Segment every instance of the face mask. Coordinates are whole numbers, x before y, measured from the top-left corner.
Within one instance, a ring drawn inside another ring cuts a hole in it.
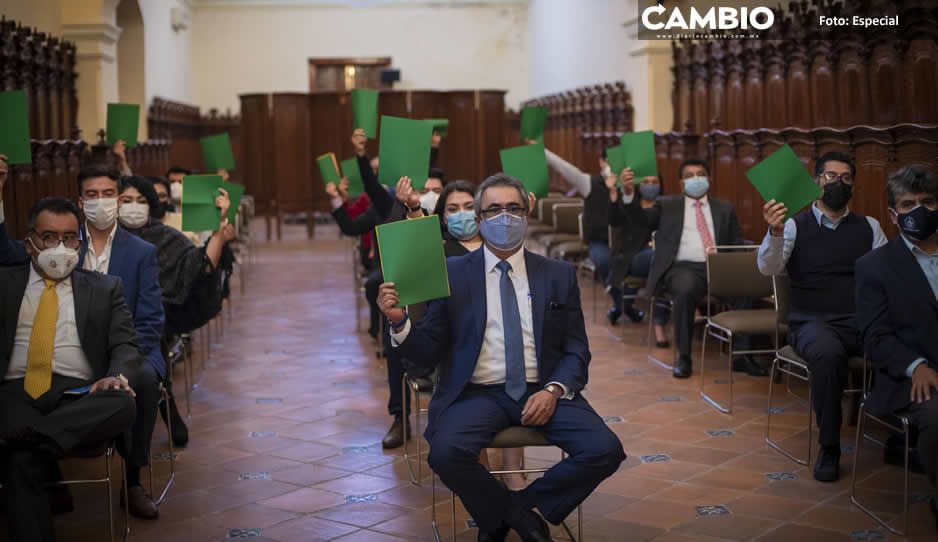
[[[841,181],[835,181],[824,186],[821,200],[826,206],[834,211],[841,211],[846,207],[852,196],[853,191],[853,187]]]
[[[97,199],[83,200],[84,213],[86,218],[93,226],[99,230],[105,230],[113,226],[117,218],[118,212],[118,202],[117,198],[101,198]]]
[[[176,208],[174,204],[170,201],[166,201],[168,202],[161,203],[161,210],[162,214],[170,213],[175,212]]]
[[[898,225],[903,234],[913,239],[920,241],[925,241],[932,237],[938,229],[938,209],[929,209],[921,205],[919,205],[910,211],[901,214],[891,211],[896,214]]]
[[[119,217],[122,225],[130,229],[137,229],[142,227],[147,224],[149,217],[149,204],[134,203],[126,203],[119,208]]]
[[[37,265],[46,276],[53,280],[61,280],[69,276],[78,264],[79,254],[77,250],[67,248],[61,241],[56,247],[39,251],[35,260]],[[29,240],[34,248],[38,249],[30,238]]]
[[[473,238],[478,233],[479,229],[478,225],[475,220],[475,214],[471,211],[465,210],[447,215],[447,229],[452,236],[461,241],[465,241]]]
[[[603,166],[600,172],[601,176],[605,178],[608,177],[612,175],[612,171],[610,165],[605,165],[607,166]]]
[[[420,206],[424,209],[431,213],[434,211],[440,195],[435,192],[431,191],[421,195],[420,200]]]
[[[639,187],[639,191],[642,199],[647,200],[654,200],[660,195],[661,189],[660,185],[654,184],[650,184],[642,183]]]
[[[684,179],[683,184],[685,194],[692,198],[698,199],[704,196],[709,191],[709,182],[707,177],[699,176]]]
[[[182,196],[183,192],[183,187],[182,183],[178,182],[174,182],[170,184],[170,195],[172,200],[177,201],[181,201]]]
[[[526,232],[527,224],[527,217],[517,217],[506,212],[489,219],[483,219],[481,222],[481,235],[487,243],[496,249],[504,251],[510,251],[516,249],[523,243]]]

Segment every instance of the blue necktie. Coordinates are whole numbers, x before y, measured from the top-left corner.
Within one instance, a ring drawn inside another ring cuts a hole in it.
[[[522,328],[518,302],[513,284],[509,274],[512,266],[506,261],[502,260],[495,266],[502,272],[499,283],[504,337],[504,344],[506,367],[505,391],[507,395],[516,401],[520,400],[526,390],[526,377]]]

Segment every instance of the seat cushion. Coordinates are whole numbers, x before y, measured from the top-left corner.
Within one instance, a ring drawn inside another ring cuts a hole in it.
[[[714,324],[730,331],[734,334],[755,335],[771,335],[775,333],[777,326],[777,317],[774,309],[758,309],[754,310],[735,310],[725,311],[711,317],[710,321]]]
[[[531,428],[516,426],[512,426],[498,433],[487,447],[492,448],[510,448],[534,446],[552,446],[552,444],[545,438],[541,432]]]
[[[554,232],[554,228],[549,225],[537,223],[532,223],[527,226],[527,233],[529,236],[534,235],[541,235]]]
[[[574,260],[584,258],[588,253],[588,247],[580,241],[568,241],[553,246],[550,251],[550,256],[553,258],[567,260]]]
[[[547,248],[549,249],[558,244],[568,242],[581,242],[579,235],[563,233],[550,233],[538,237],[537,241]]]

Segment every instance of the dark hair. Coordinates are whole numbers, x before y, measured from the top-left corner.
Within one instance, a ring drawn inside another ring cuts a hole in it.
[[[119,187],[120,183],[120,173],[115,169],[103,164],[91,164],[82,167],[78,174],[77,181],[79,192],[79,196],[83,191],[83,183],[85,180],[93,178],[106,177],[114,181]]]
[[[482,198],[486,190],[493,187],[511,187],[516,189],[521,197],[522,203],[525,210],[530,211],[528,192],[519,180],[505,173],[499,172],[489,177],[482,182],[477,191],[475,196],[474,207],[476,214],[480,216],[482,209]]]
[[[167,171],[165,176],[168,178],[171,174],[182,174],[186,176],[191,175],[192,171],[188,169],[178,166],[171,166]]]
[[[130,176],[122,179],[120,191],[122,193],[128,188],[134,188],[139,191],[147,201],[151,217],[156,218],[162,218],[163,213],[161,213],[162,207],[159,201],[158,195],[155,190],[152,182],[148,178],[137,176]]]
[[[71,200],[60,197],[46,197],[41,199],[33,205],[29,212],[28,227],[31,230],[35,230],[39,215],[43,212],[49,212],[55,215],[60,216],[68,214],[72,214],[75,218],[77,223],[81,223],[78,207]]]
[[[446,185],[441,193],[433,212],[434,214],[442,216],[445,211],[446,201],[450,194],[457,192],[467,193],[471,196],[475,197],[475,186],[468,182],[463,180],[456,180],[458,181],[453,181]]]
[[[446,181],[444,171],[439,168],[433,167],[429,169],[428,178],[434,178],[439,179],[444,186],[446,185]]]
[[[914,165],[901,168],[889,176],[887,182],[887,201],[890,208],[895,209],[898,197],[904,194],[917,194],[924,193],[938,197],[938,179],[932,171],[924,166]]]
[[[831,152],[828,152],[823,155],[816,161],[815,168],[815,176],[821,175],[824,171],[827,162],[832,161],[836,161],[845,163],[849,166],[852,177],[856,175],[856,168],[852,157],[846,153],[835,151]]]
[[[166,190],[167,194],[172,194],[171,187],[171,183],[167,178],[163,177],[145,177],[153,184],[154,188],[158,184],[163,185]]]
[[[707,164],[704,160],[696,158],[687,158],[680,163],[678,171],[678,178],[679,180],[683,179],[683,170],[688,166],[702,166],[709,174],[709,168]]]

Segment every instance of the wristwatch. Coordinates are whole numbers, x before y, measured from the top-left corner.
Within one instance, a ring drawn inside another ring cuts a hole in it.
[[[396,324],[392,322],[388,321],[390,326],[395,333],[399,333],[402,330],[409,319],[409,316],[407,312],[404,312],[404,319],[400,322]]]
[[[408,210],[413,213],[415,213],[421,211],[422,207],[418,204],[417,206],[412,208],[409,206],[407,206]]]
[[[544,388],[558,399],[560,399],[564,394],[563,388],[556,384],[550,383]]]

